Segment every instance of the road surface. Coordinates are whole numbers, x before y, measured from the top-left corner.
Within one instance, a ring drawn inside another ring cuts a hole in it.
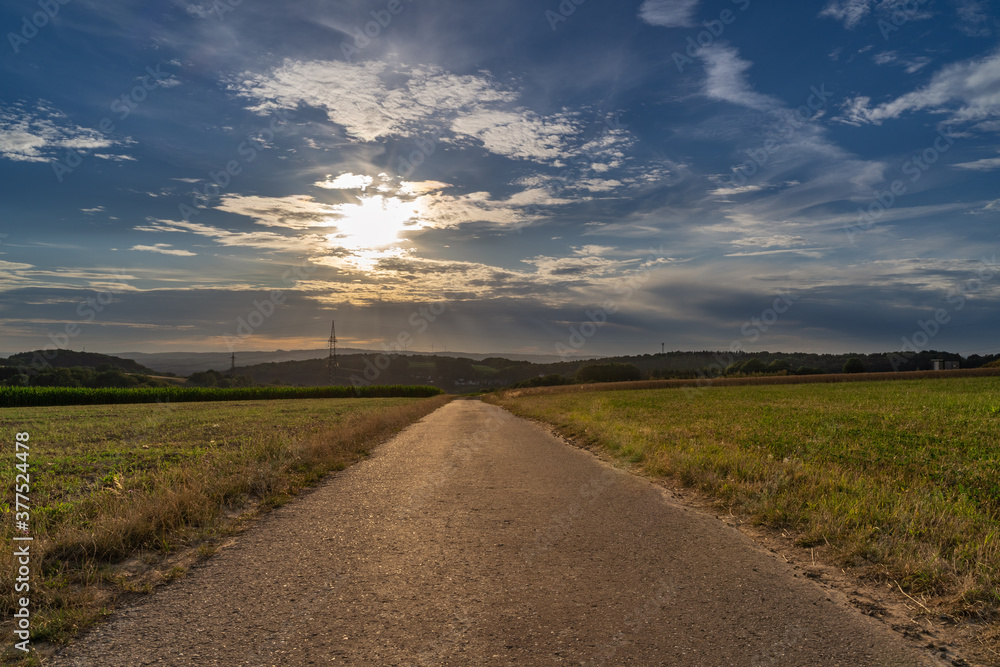
[[[372,457],[327,479],[318,489],[271,513],[208,562],[58,653],[50,665],[557,665],[945,665],[870,618],[828,599],[825,591],[715,517],[676,504],[664,489],[617,469],[549,434],[544,428],[478,401],[457,399],[374,450]]]

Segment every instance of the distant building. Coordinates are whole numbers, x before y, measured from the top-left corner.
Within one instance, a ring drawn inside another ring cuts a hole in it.
[[[945,360],[939,359],[934,359],[932,362],[932,370],[936,371],[945,370],[956,370],[960,368],[960,365],[958,361]]]

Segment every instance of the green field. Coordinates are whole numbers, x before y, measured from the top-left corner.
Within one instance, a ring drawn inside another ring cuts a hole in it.
[[[801,546],[818,546],[839,565],[884,582],[894,582],[944,613],[990,619],[1000,610],[1000,378],[958,378],[908,381],[558,393],[503,394],[491,400],[516,412],[555,424],[565,434],[606,449],[656,475],[669,476],[710,493],[726,507],[764,525],[793,531]]]
[[[323,399],[209,403],[175,403],[90,406],[13,408],[0,410],[0,430],[9,445],[0,465],[4,479],[0,531],[0,562],[13,562],[15,460],[13,443],[16,432],[29,432],[30,532],[33,537],[32,584],[33,639],[61,641],[99,618],[122,594],[148,592],[157,584],[183,574],[184,567],[169,566],[170,558],[186,550],[209,556],[217,542],[238,527],[237,516],[280,504],[331,470],[340,469],[363,457],[374,444],[445,403],[449,398]],[[0,568],[0,589],[14,591],[14,568]],[[13,609],[12,595],[0,596],[0,613],[9,620]],[[11,622],[4,621],[4,642],[11,647]]]
[[[0,408],[75,405],[181,402],[232,401],[325,398],[353,398],[428,397],[443,393],[440,388],[416,385],[373,385],[356,387],[342,386],[318,387],[276,387],[272,386],[223,388],[213,387],[102,388],[70,387],[0,387]]]

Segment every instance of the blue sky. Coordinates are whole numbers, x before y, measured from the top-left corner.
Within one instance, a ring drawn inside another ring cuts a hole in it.
[[[843,0],[767,3],[757,0],[533,1],[529,2],[176,0],[161,2],[0,2],[0,220],[0,352],[59,346],[91,351],[256,350],[321,347],[335,318],[341,345],[376,348],[402,340],[408,349],[605,355],[679,349],[862,351],[945,349],[967,353],[998,353],[1000,274],[995,264],[1000,204],[1000,5],[986,0]]]

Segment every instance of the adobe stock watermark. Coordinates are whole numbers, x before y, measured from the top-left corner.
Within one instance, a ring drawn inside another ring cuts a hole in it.
[[[750,662],[750,667],[763,667],[769,665],[782,665],[790,663],[786,652],[790,649],[800,646],[805,636],[805,631],[797,622],[786,625],[781,639],[776,642],[762,645],[755,653]]]
[[[587,0],[561,0],[556,11],[550,10],[546,10],[544,16],[553,32],[557,31],[560,24],[566,22],[576,11],[578,7],[586,3]]]
[[[462,657],[459,647],[464,643],[473,627],[475,620],[464,605],[460,605],[452,620],[449,624],[447,630],[419,651],[416,656],[418,665],[437,665],[446,664],[445,660],[451,656]]]
[[[180,85],[180,81],[171,74],[164,74],[161,70],[162,65],[146,66],[145,74],[139,77],[140,83],[113,100],[109,106],[110,111],[116,115],[118,121],[124,121],[147,99],[150,93],[158,88],[168,88]],[[65,176],[71,173],[83,163],[84,155],[75,149],[68,149],[62,160],[57,160],[52,163],[55,176],[58,182],[63,182]],[[102,118],[97,127],[100,134],[107,136],[115,132],[117,127],[113,118],[109,116]]]
[[[895,206],[899,199],[908,192],[909,184],[902,179],[895,179],[886,190],[873,192],[874,201],[867,207],[858,208],[856,221],[852,224],[845,223],[843,228],[850,243],[855,245],[856,237],[871,229],[886,212]],[[942,129],[931,145],[920,152],[913,155],[901,165],[902,174],[909,177],[909,183],[915,183],[955,144],[955,139],[946,135]]]
[[[952,314],[961,311],[967,303],[967,298],[982,291],[988,282],[994,278],[998,270],[995,254],[992,258],[983,257],[974,277],[964,281],[949,291],[945,301],[949,306],[936,309],[933,316],[916,322],[916,329],[908,336],[902,336],[902,354],[892,354],[889,360],[894,371],[898,371],[900,367],[921,352],[929,350],[931,341],[952,321]]]
[[[279,306],[284,305],[286,296],[284,290],[272,289],[268,297],[262,301],[254,300],[250,311],[244,316],[238,317],[236,323],[236,335],[234,336],[227,332],[222,335],[230,352],[236,352],[236,344],[245,340],[254,335],[261,326],[278,311]],[[317,267],[304,262],[285,271],[282,276],[282,282],[286,285],[294,285],[297,280],[304,280],[317,271]]]
[[[84,325],[94,322],[101,313],[115,301],[116,293],[110,290],[104,290],[78,304],[75,312],[83,321],[66,323],[62,331],[58,333],[47,332],[47,338],[51,341],[42,349],[35,352],[32,359],[32,365],[45,367],[50,365],[50,361],[56,358],[60,349],[66,349],[71,341],[82,333]],[[113,275],[125,285],[131,277],[119,270]]]
[[[771,157],[782,149],[786,144],[770,138],[760,148],[745,151],[748,156],[749,160],[731,169],[732,175],[729,186],[740,187],[746,184],[750,177],[754,176],[767,165]],[[807,98],[805,104],[787,114],[788,118],[785,127],[794,130],[800,128],[812,119],[818,112],[826,107],[833,93],[826,89],[826,84],[821,84],[818,88],[814,85],[810,87],[810,94]]]
[[[226,332],[223,337],[230,352],[235,352],[235,344],[252,336],[277,310],[279,306],[284,304],[285,300],[284,290],[271,290],[269,297],[261,301],[253,300],[253,308],[244,316],[237,317],[236,334],[235,337]]]
[[[389,0],[382,9],[374,9],[369,12],[373,19],[362,25],[356,25],[350,34],[353,38],[350,42],[346,40],[341,42],[340,49],[343,57],[350,62],[354,57],[359,55],[390,26],[396,16],[400,15],[413,0]]]
[[[900,30],[902,26],[919,16],[922,7],[927,4],[929,0],[906,0],[903,4],[895,8],[891,14],[888,22],[884,19],[879,19],[877,25],[885,41],[888,41],[892,34]]]
[[[236,157],[227,161],[223,168],[218,171],[209,171],[207,183],[200,190],[196,187],[192,195],[192,204],[180,203],[178,208],[183,220],[188,223],[192,216],[199,215],[201,204],[214,196],[218,196],[230,186],[234,178],[242,173],[246,166],[253,162],[263,150],[269,147],[269,142],[274,140],[278,128],[294,118],[294,113],[279,109],[272,114],[266,128],[248,133],[243,141],[238,144],[235,151]]]
[[[684,67],[695,62],[696,58],[702,50],[715,44],[723,35],[727,27],[735,22],[738,15],[732,10],[727,8],[721,11],[718,18],[703,23],[705,30],[699,32],[694,36],[687,36],[687,46],[683,53],[677,50],[671,55],[679,73],[683,73]],[[732,4],[736,5],[741,12],[745,12],[751,5],[751,0],[731,0]]]
[[[653,268],[664,257],[665,251],[662,244],[659,249],[649,248],[650,255],[646,258],[647,266],[640,272],[621,278],[614,287],[616,297],[607,299],[602,305],[594,309],[585,311],[586,320],[577,325],[571,325],[566,343],[560,342],[555,343],[555,351],[560,357],[565,358],[577,352],[607,324],[610,316],[616,314],[623,303],[628,301],[635,295],[636,291],[652,277]]]
[[[72,0],[38,0],[37,5],[40,10],[29,15],[22,16],[20,29],[17,33],[8,31],[7,37],[15,55],[19,54],[21,47],[38,35],[40,30],[46,27],[59,14],[61,7],[67,5]]]
[[[684,387],[685,392],[690,396],[710,386],[712,377],[723,375],[726,368],[736,362],[735,354],[742,353],[746,344],[755,344],[766,333],[780,321],[781,317],[787,313],[800,298],[790,290],[778,290],[771,305],[763,310],[759,316],[748,319],[740,328],[741,338],[733,340],[728,350],[714,354],[712,363],[706,368],[698,369],[697,380],[694,387]]]
[[[742,336],[751,344],[758,342],[763,334],[780,321],[780,316],[786,314],[799,297],[787,290],[778,291],[771,307],[763,310],[760,316],[751,318],[743,324],[740,330]],[[731,347],[734,351],[742,351],[742,343],[735,341]]]
[[[486,409],[483,420],[469,436],[456,439],[453,446],[437,470],[423,478],[419,485],[409,485],[411,492],[395,507],[393,515],[396,520],[408,518],[427,505],[433,494],[441,489],[454,475],[460,468],[461,464],[470,462],[489,442],[491,434],[502,430],[506,422],[515,418],[510,414],[497,409]]]
[[[169,398],[157,397],[154,403],[149,404],[155,406],[142,421],[135,419],[130,419],[126,425],[127,435],[122,439],[125,444],[131,446],[141,446],[143,436],[165,423],[178,408],[178,404],[170,402]]]
[[[429,139],[419,138],[414,142],[415,149],[411,151],[408,155],[398,157],[397,174],[404,179],[408,178],[433,155],[440,137],[427,138]]]
[[[601,473],[581,486],[579,490],[579,497],[565,512],[553,517],[549,523],[544,529],[537,533],[533,547],[522,551],[522,557],[525,564],[529,564],[542,554],[550,549],[569,533],[574,523],[582,517],[599,499],[604,493],[617,479],[617,474],[613,469],[604,468]]]
[[[413,333],[418,335],[424,333],[447,309],[447,302],[435,302],[420,306],[417,310],[411,313],[407,320],[410,328],[401,330],[393,341],[381,345],[384,352],[374,356],[374,361],[365,356],[364,361],[365,368],[360,374],[352,374],[349,379],[353,387],[357,388],[373,384],[389,366],[391,362],[388,354],[398,353],[403,351],[413,343]]]
[[[676,589],[668,577],[661,577],[651,591],[651,594],[645,599],[624,619],[623,628],[613,635],[610,642],[604,646],[587,661],[582,664],[588,667],[602,666],[611,663],[619,649],[629,640],[629,636],[637,634],[647,625],[650,618],[663,615],[663,609],[672,598],[676,597]]]

